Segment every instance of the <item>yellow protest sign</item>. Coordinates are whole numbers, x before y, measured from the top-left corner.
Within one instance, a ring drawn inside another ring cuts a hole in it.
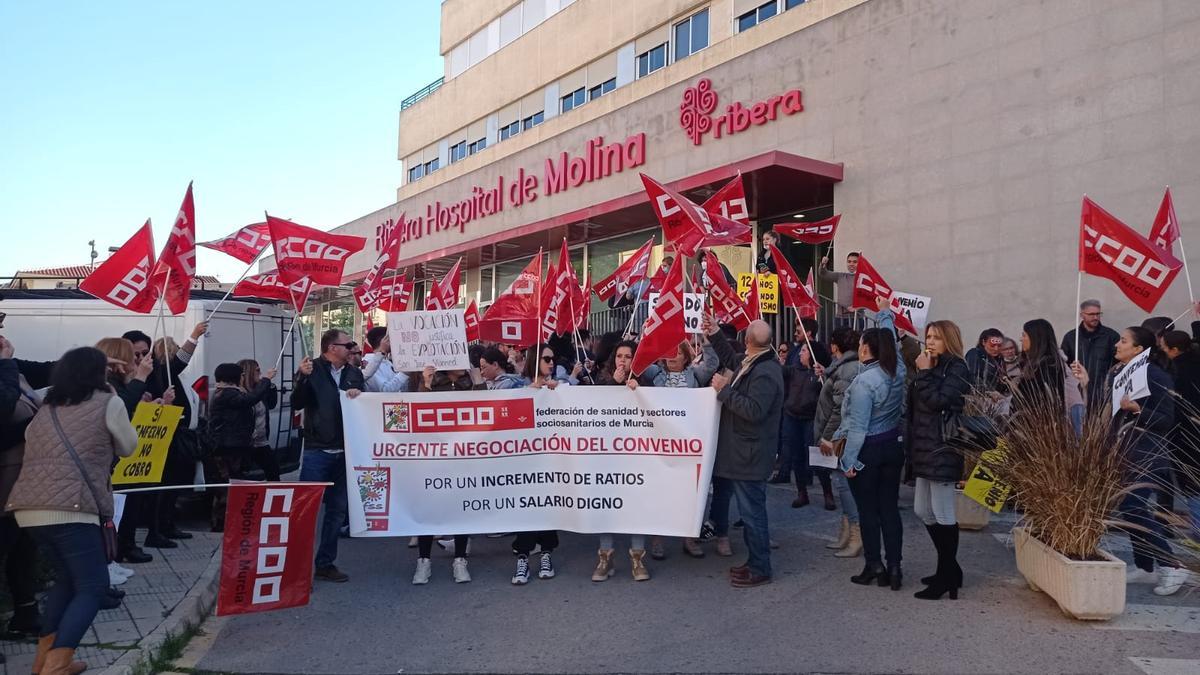
[[[778,275],[770,273],[758,274],[759,303],[763,314],[774,314],[779,312],[779,296]],[[739,273],[737,281],[737,291],[741,299],[745,300],[748,295],[753,274],[747,273]]]
[[[995,463],[1004,456],[1002,447],[984,452],[963,489],[963,494],[987,508],[994,513],[998,513],[1002,508],[1008,497],[1011,487],[992,472],[985,466]]]
[[[115,485],[149,483],[157,483],[161,481],[169,446],[182,415],[184,408],[177,406],[164,406],[143,402],[138,404],[131,422],[138,434],[138,445],[132,456],[121,458],[113,471],[111,482]]]

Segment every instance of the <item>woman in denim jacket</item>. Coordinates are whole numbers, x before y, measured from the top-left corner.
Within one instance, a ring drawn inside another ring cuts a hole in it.
[[[905,396],[905,369],[898,359],[893,315],[886,299],[878,298],[877,327],[863,331],[858,354],[863,369],[850,386],[843,401],[841,425],[833,435],[833,440],[846,439],[839,466],[849,480],[852,493],[858,506],[866,565],[861,573],[851,578],[852,583],[866,585],[877,580],[880,585],[899,590],[901,586],[901,559],[902,527],[898,506],[898,493],[905,460],[900,435]],[[883,566],[880,548],[881,531],[889,565]],[[824,443],[823,451],[831,452],[832,448]]]

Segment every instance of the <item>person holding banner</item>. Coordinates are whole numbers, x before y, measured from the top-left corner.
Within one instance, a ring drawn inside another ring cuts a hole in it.
[[[1133,547],[1134,566],[1127,574],[1126,584],[1157,584],[1153,591],[1160,596],[1173,595],[1190,577],[1189,572],[1174,558],[1170,544],[1162,534],[1162,524],[1156,513],[1155,497],[1156,489],[1146,482],[1162,483],[1168,467],[1167,440],[1175,425],[1175,406],[1171,377],[1156,364],[1157,339],[1153,332],[1138,325],[1124,329],[1113,352],[1118,365],[1111,372],[1105,387],[1111,391],[1116,380],[1127,368],[1145,368],[1145,393],[1133,392],[1137,399],[1124,392],[1112,419],[1110,431],[1119,452],[1123,453],[1127,482],[1130,488],[1117,509]],[[1072,367],[1084,387],[1088,385],[1088,371],[1078,362]],[[1133,361],[1148,350],[1150,358]]]
[[[947,592],[955,600],[962,583],[962,570],[957,561],[959,531],[955,510],[956,484],[963,476],[963,457],[957,448],[947,444],[943,432],[943,423],[947,418],[963,411],[975,380],[963,356],[961,332],[955,323],[943,320],[929,323],[926,328],[925,350],[916,359],[917,374],[910,389],[907,425],[905,439],[915,478],[914,511],[925,525],[937,553],[936,573],[921,580],[928,587],[914,594],[917,599],[939,599]]]
[[[527,385],[523,378],[507,371],[509,360],[499,348],[491,347],[485,349],[479,361],[480,374],[484,380],[473,387],[478,390],[494,390],[517,389]]]
[[[553,389],[560,385],[569,385],[572,378],[563,366],[557,364],[554,350],[548,345],[542,345],[539,358],[533,358],[534,349],[525,350],[526,354],[522,375],[529,385],[536,388],[545,387]]]
[[[552,554],[559,544],[558,532],[555,530],[519,532],[512,543],[512,550],[516,558],[516,567],[511,581],[512,585],[524,585],[528,583],[530,576],[529,558],[535,547],[540,548],[540,563],[538,573],[540,579],[552,579],[556,574],[552,559]],[[558,385],[551,375],[554,365],[553,351],[548,347],[543,347],[541,357],[538,361],[539,373],[528,386],[532,388],[547,386],[553,389]]]
[[[14,513],[17,523],[31,534],[54,567],[56,581],[46,596],[43,621],[32,671],[49,675],[81,672],[87,666],[73,660],[75,651],[105,601],[109,580],[105,527],[111,531],[114,510],[110,474],[114,457],[132,456],[139,440],[122,401],[111,389],[107,379],[108,357],[97,348],[83,347],[70,350],[55,364],[45,400],[26,430],[26,444],[22,471],[4,507]]]
[[[749,588],[771,583],[773,577],[770,558],[769,526],[766,505],[766,485],[772,470],[777,447],[784,396],[782,367],[775,354],[770,326],[764,320],[754,320],[746,330],[744,339],[745,353],[736,372],[729,375],[718,372],[711,377],[721,408],[716,457],[713,469],[713,491],[711,513],[718,538],[728,537],[730,499],[736,496],[748,557],[746,563],[730,568],[730,583],[737,588]],[[721,364],[735,363],[735,349],[719,329],[713,316],[706,313],[703,327]]]
[[[222,363],[216,367],[214,377],[216,384],[210,405],[210,425],[214,433],[216,444],[212,461],[217,473],[217,482],[225,483],[242,477],[242,462],[253,453],[253,438],[255,427],[255,408],[273,391],[272,381],[276,373],[275,368],[269,369],[250,391],[242,387],[243,367],[235,363]],[[224,532],[227,492],[223,490],[217,490],[212,504],[211,525],[213,532]]]
[[[324,511],[318,548],[315,558],[315,578],[339,583],[348,581],[350,577],[335,567],[340,529],[346,519],[348,508],[346,487],[345,444],[341,409],[341,392],[352,398],[357,397],[364,386],[362,371],[348,364],[351,342],[349,334],[337,329],[330,329],[323,333],[320,340],[321,356],[314,360],[307,357],[301,361],[291,396],[292,410],[304,410],[304,444],[300,480],[306,482],[331,482],[323,497]]]
[[[901,554],[903,527],[899,516],[898,493],[905,460],[900,435],[905,393],[905,368],[898,358],[893,314],[886,298],[878,297],[877,327],[863,331],[858,351],[862,369],[846,392],[841,425],[832,437],[832,441],[846,439],[838,465],[847,477],[859,511],[863,545],[866,563],[862,572],[850,578],[854,584],[867,585],[874,582],[898,591],[902,585]],[[836,454],[832,442],[822,441],[822,452],[827,455]],[[887,568],[884,567],[880,546],[881,533],[887,557]]]
[[[631,340],[623,340],[617,344],[610,362],[603,367],[597,382],[598,386],[626,386],[632,390],[636,390],[638,386],[637,378],[632,375],[631,367],[637,343]],[[613,560],[615,537],[611,534],[604,534],[599,537],[598,560],[591,578],[593,582],[603,582],[615,574],[615,566]],[[631,573],[634,581],[644,581],[652,578],[645,564],[646,546],[645,535],[631,533],[629,554],[631,561]]]

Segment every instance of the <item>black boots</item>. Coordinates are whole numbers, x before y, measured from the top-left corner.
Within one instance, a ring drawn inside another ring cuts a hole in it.
[[[927,588],[914,594],[915,598],[936,600],[949,593],[951,599],[957,599],[958,589],[962,587],[963,573],[956,559],[959,540],[959,529],[957,524],[951,525],[926,525],[937,552],[937,567],[933,576],[922,578],[921,582],[927,584]]]
[[[880,563],[867,563],[861,573],[850,578],[851,582],[860,585],[869,585],[873,582],[877,581],[879,586],[886,587],[891,583],[887,569]]]

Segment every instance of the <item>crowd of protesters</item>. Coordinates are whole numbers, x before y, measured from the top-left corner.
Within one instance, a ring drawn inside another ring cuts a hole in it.
[[[850,582],[902,589],[903,533],[898,497],[904,481],[914,486],[914,513],[925,526],[938,563],[916,598],[956,597],[963,586],[956,501],[968,465],[946,437],[946,421],[981,400],[999,415],[1017,414],[1033,400],[1059,407],[1080,434],[1088,412],[1106,408],[1113,376],[1144,351],[1150,351],[1149,397],[1121,401],[1111,423],[1117,448],[1133,466],[1158,476],[1185,498],[1193,537],[1200,539],[1200,363],[1195,337],[1160,317],[1118,332],[1104,325],[1099,301],[1082,302],[1079,325],[1060,340],[1044,318],[1026,321],[1017,339],[989,326],[968,346],[954,321],[931,321],[918,339],[900,335],[885,298],[869,313],[846,306],[858,255],[847,256],[848,272],[819,271],[839,292],[834,328],[823,341],[816,320],[802,319],[788,341],[776,341],[769,324],[758,319],[740,332],[705,315],[701,334],[637,376],[631,368],[639,343],[623,332],[553,339],[530,349],[501,344],[471,344],[469,370],[402,372],[393,369],[386,327],[368,330],[361,346],[349,333],[333,328],[320,336],[318,356],[300,362],[289,393],[292,410],[303,411],[303,454],[299,480],[328,482],[317,542],[315,578],[344,583],[350,577],[336,566],[340,533],[347,522],[347,487],[341,397],[367,392],[442,392],[588,386],[711,388],[721,405],[708,515],[700,536],[679,541],[686,556],[702,558],[710,541],[719,557],[735,554],[729,530],[740,526],[746,560],[728,571],[733,587],[755,587],[773,581],[767,485],[794,483],[793,509],[811,506],[809,488],[816,478],[824,510],[841,510],[841,526],[828,547],[837,558],[864,558],[864,567]],[[269,412],[281,399],[274,372],[251,359],[217,365],[205,423],[192,389],[179,380],[208,327],[201,322],[182,344],[134,331],[67,352],[56,364],[20,360],[13,345],[0,336],[0,421],[3,425],[0,480],[7,573],[15,610],[9,629],[39,635],[37,670],[68,673],[80,638],[99,609],[121,602],[116,586],[153,554],[192,536],[175,525],[176,491],[128,495],[110,561],[103,535],[115,512],[110,474],[117,458],[131,453],[137,439],[129,421],[140,401],[179,405],[185,410],[168,455],[163,483],[186,486],[200,460],[212,482],[224,482],[257,467],[268,480],[279,480],[281,470],[270,443]],[[1155,592],[1166,596],[1197,580],[1172,555],[1170,526],[1162,519],[1174,491],[1141,484],[1120,506],[1135,551],[1130,583],[1155,583]],[[651,580],[650,561],[668,557],[662,537],[599,535],[592,581],[605,582],[622,567],[615,545],[628,543],[628,571],[635,581]],[[557,575],[551,556],[560,541],[557,531],[513,533],[514,585]],[[30,572],[39,549],[58,578],[39,615]],[[434,535],[418,536],[413,585],[431,581]],[[468,583],[469,536],[453,536],[453,580]],[[211,530],[223,529],[223,491],[215,491]],[[769,271],[773,262],[764,257],[757,267]],[[139,527],[147,531],[141,547],[136,540]],[[740,519],[730,523],[733,502]]]

